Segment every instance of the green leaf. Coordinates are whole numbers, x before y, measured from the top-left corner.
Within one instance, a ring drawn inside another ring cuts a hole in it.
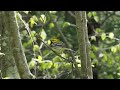
[[[88,14],[89,19],[90,18],[92,17],[92,13],[90,11]]]
[[[72,67],[71,63],[66,63],[65,66],[66,69],[71,69]]]
[[[94,10],[92,13],[93,16],[96,16],[97,14]]]
[[[53,62],[62,62],[65,61],[58,56],[55,56],[57,57],[53,58]]]
[[[47,42],[50,46],[51,42],[49,39]]]
[[[117,73],[118,76],[120,76],[120,73]]]
[[[41,61],[42,61],[42,58],[39,54],[38,56],[38,60]]]
[[[53,69],[52,70],[53,75],[56,75],[58,73],[58,69],[55,68]]]
[[[107,39],[106,38],[106,33],[102,33],[101,38],[103,40]]]
[[[55,27],[54,23],[50,23],[49,26],[49,28],[54,28]]]
[[[46,22],[46,17],[43,13],[40,17],[40,21],[45,24]]]
[[[4,77],[6,78],[1,78],[4,79],[14,79],[11,77]]]
[[[2,46],[7,46],[7,43],[4,41],[3,40]]]
[[[100,28],[96,28],[96,34],[99,34],[102,30]]]
[[[41,67],[44,71],[46,69],[47,65],[45,62],[41,64]]]
[[[52,67],[53,63],[52,62],[48,62],[47,65],[46,69],[50,69]]]
[[[96,36],[91,36],[91,40],[97,41],[96,40]]]
[[[102,54],[101,52],[99,55],[100,58],[104,56],[103,52]]]
[[[92,51],[90,54],[91,58],[96,58],[96,56]]]
[[[94,16],[94,19],[97,23],[99,21],[99,17],[98,16]]]
[[[28,11],[22,11],[27,14],[30,12]]]
[[[81,61],[80,60],[76,60],[76,63],[81,63]]]
[[[120,50],[120,44],[118,44],[117,46],[116,44],[116,48],[119,52]]]
[[[34,16],[30,18],[29,23],[30,21],[30,26],[33,27],[35,23],[36,24],[38,23],[36,23],[38,20],[36,16]]]
[[[30,25],[32,28],[35,23],[34,19],[32,18],[30,18]]]
[[[64,22],[62,27],[64,28],[65,27],[70,26],[70,23],[68,22]]]
[[[32,69],[34,68],[36,62],[33,60],[32,59],[29,63],[29,68]]]
[[[78,64],[78,67],[81,67],[81,64]]]
[[[34,51],[39,51],[39,46],[38,45],[34,45],[33,50]]]
[[[114,34],[112,33],[113,32],[109,33],[109,38],[112,39],[114,38]]]
[[[0,55],[5,55],[5,54],[0,52]]]
[[[52,14],[56,14],[57,11],[48,11]]]
[[[58,68],[58,63],[55,63],[53,64],[54,68]]]
[[[40,35],[43,40],[46,39],[46,31],[45,33],[44,29],[42,29],[41,34],[42,35]]]
[[[112,46],[111,49],[112,52],[115,53],[117,52],[117,48],[114,46]]]
[[[35,31],[31,31],[31,36],[34,37],[36,33]]]
[[[26,30],[22,31],[22,33],[24,36],[28,34]]]

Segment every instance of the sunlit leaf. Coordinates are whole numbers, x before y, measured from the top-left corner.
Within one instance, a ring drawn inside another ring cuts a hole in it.
[[[0,52],[0,55],[5,55],[5,54]]]
[[[117,46],[116,44],[116,48],[119,52],[120,50],[120,44],[118,44]]]
[[[52,14],[56,14],[57,11],[48,11]]]
[[[94,19],[97,23],[99,21],[99,17],[98,16],[94,16]]]
[[[30,26],[33,27],[33,26],[35,23],[35,22],[31,17],[30,22]]]
[[[93,45],[90,47],[94,50],[92,51],[97,51],[98,49],[98,47],[94,45]]]
[[[31,36],[34,37],[36,33],[35,31],[31,31]]]
[[[24,36],[28,34],[26,30],[22,31],[22,32]]]
[[[91,40],[97,41],[96,40],[96,36],[91,36]]]
[[[71,69],[72,67],[71,63],[66,63],[65,66],[66,69]]]
[[[102,33],[101,38],[103,40],[107,39],[106,38],[106,33]]]
[[[103,52],[102,54],[101,52],[99,55],[100,58],[104,56]]]
[[[50,46],[51,42],[49,39],[47,42]]]
[[[113,32],[109,33],[109,38],[112,39],[114,38],[114,34],[112,33]]]
[[[78,64],[78,67],[81,67],[81,64]]]
[[[65,27],[70,26],[70,23],[68,22],[64,22],[62,27],[64,28]]]
[[[46,63],[42,63],[41,66],[42,69],[45,70],[47,66],[47,64]]]
[[[58,68],[58,63],[55,63],[53,64],[54,68]]]
[[[33,69],[36,63],[34,60],[31,60],[29,63],[29,68],[32,69]]]
[[[62,59],[58,56],[57,56],[53,58],[53,62],[63,62],[65,60]]]
[[[42,61],[42,58],[39,54],[38,56],[38,60]]]
[[[81,63],[81,61],[80,60],[76,60],[77,63]]]
[[[92,13],[90,11],[88,14],[89,19],[90,18],[92,17]]]
[[[99,34],[102,30],[100,28],[96,28],[96,34]]]
[[[40,17],[40,21],[45,24],[46,22],[46,17],[43,13]]]
[[[45,33],[44,29],[42,29],[41,33],[40,37],[41,36],[43,40],[46,39],[46,31]]]
[[[54,68],[53,70],[52,68],[52,73],[56,75],[58,73],[58,69]]]
[[[93,16],[96,16],[97,14],[94,10],[92,13]]]
[[[38,21],[38,19],[35,15],[32,17],[36,23]]]
[[[30,12],[28,11],[22,11],[27,14]]]
[[[95,67],[95,65],[90,65],[93,67]]]
[[[117,73],[118,76],[120,76],[120,73]]]
[[[34,45],[33,50],[34,51],[39,51],[39,46],[38,45]]]
[[[3,77],[5,78],[1,78],[4,79],[14,79],[11,77]]]
[[[45,68],[50,69],[52,67],[53,63],[52,62],[48,62],[47,65],[47,67]]]
[[[115,46],[112,46],[111,49],[112,52],[115,53],[117,52],[117,50]]]
[[[49,26],[49,28],[54,28],[55,27],[54,23],[50,23]]]

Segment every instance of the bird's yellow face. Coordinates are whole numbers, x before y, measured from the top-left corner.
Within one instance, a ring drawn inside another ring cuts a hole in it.
[[[52,38],[51,40],[50,38],[50,45],[52,49],[58,53],[62,53],[64,50],[64,46],[65,46],[63,42],[56,38]]]
[[[50,43],[51,47],[57,46],[64,47],[65,46],[63,42],[56,38],[52,38],[51,40],[50,38]]]

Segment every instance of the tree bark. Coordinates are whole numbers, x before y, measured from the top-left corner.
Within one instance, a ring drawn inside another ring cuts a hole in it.
[[[80,53],[81,63],[81,69],[82,75],[82,79],[92,79],[93,76],[92,73],[91,61],[90,54],[90,44],[88,38],[87,24],[86,13],[85,11],[75,11],[76,20],[76,24],[77,30],[76,28],[77,32],[78,40]]]
[[[12,45],[12,41],[11,36],[9,32],[8,24],[6,15],[4,11],[1,11],[0,14],[0,25],[1,39],[0,37],[1,41],[0,43],[1,45],[1,53],[2,51],[5,55],[0,56],[0,62],[1,74],[1,78],[17,79],[21,78],[20,77],[17,70],[14,57],[13,58],[11,43]]]
[[[87,23],[87,19],[86,12],[84,10],[82,14],[83,22],[83,26],[85,33],[86,47],[87,61],[87,69],[88,79],[93,79],[93,76],[91,63],[90,50],[91,45],[89,40],[88,37],[88,32]]]
[[[19,28],[17,24],[16,17],[16,12],[12,11],[3,11],[4,14],[3,15],[4,22],[3,25],[5,29],[6,27],[6,33],[8,33],[10,38],[11,42],[7,42],[10,43],[11,43],[11,50],[8,51],[11,52],[10,56],[13,57],[14,57],[17,68],[18,71],[21,79],[29,79],[34,77],[32,75],[27,64],[26,55],[25,57],[24,51],[22,45],[21,39],[20,37]],[[5,60],[8,60],[9,56],[8,58]],[[7,46],[3,47],[6,48],[6,47]]]

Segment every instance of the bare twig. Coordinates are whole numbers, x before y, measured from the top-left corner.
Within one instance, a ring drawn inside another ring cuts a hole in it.
[[[109,13],[110,15],[104,19],[101,23],[102,26],[105,22],[107,20],[115,14],[115,10],[113,13]]]
[[[76,18],[74,14],[70,11],[67,12],[73,17]]]

